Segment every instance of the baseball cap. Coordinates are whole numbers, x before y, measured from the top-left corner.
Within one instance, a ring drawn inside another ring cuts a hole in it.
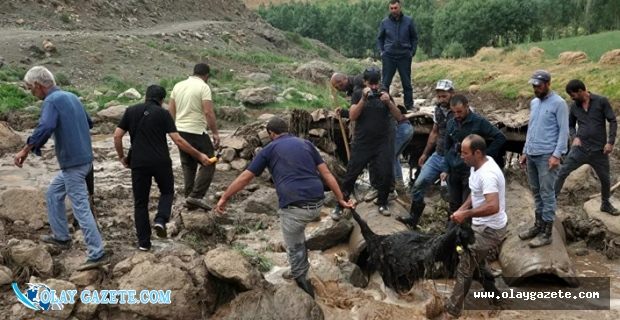
[[[550,73],[545,70],[536,70],[533,74],[528,82],[528,83],[536,86],[540,85],[544,82],[546,83],[550,82],[551,78],[551,77]]]
[[[363,79],[368,82],[374,84],[379,83],[379,82],[381,78],[381,74],[380,70],[374,67],[369,67],[364,71],[363,75]]]
[[[443,80],[439,80],[436,85],[436,90],[447,91],[453,90],[455,89],[452,81],[447,79],[441,79]]]

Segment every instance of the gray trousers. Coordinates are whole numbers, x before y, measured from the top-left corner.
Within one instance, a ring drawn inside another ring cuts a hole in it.
[[[560,169],[555,185],[555,190],[556,198],[559,194],[565,181],[569,174],[584,164],[589,164],[595,171],[601,183],[602,202],[609,201],[611,184],[610,179],[610,165],[608,155],[604,154],[602,150],[594,151],[590,151],[581,146],[572,146],[570,151]]]
[[[184,196],[193,198],[202,199],[209,188],[213,178],[215,170],[215,165],[203,166],[189,154],[179,149],[184,178]],[[196,149],[210,157],[214,156],[214,148],[208,134],[204,133],[201,135],[184,132],[179,131],[180,136]]]
[[[281,227],[284,241],[286,245],[289,262],[291,269],[291,273],[294,278],[304,277],[306,276],[310,265],[309,264],[305,242],[305,228],[308,223],[319,217],[320,211],[320,207],[315,209],[306,209],[289,207],[279,209],[278,212],[281,222]]]
[[[486,258],[489,252],[493,249],[498,249],[506,235],[506,227],[499,229],[495,229],[488,227],[471,225],[475,234],[475,243],[461,253],[456,272],[456,280],[452,294],[446,304],[446,311],[450,314],[457,317],[459,316],[463,308],[465,298],[470,288],[472,281],[475,272],[480,270],[486,268]]]

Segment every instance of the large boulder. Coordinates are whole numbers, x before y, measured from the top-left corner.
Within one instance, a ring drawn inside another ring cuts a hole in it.
[[[601,64],[620,64],[620,49],[614,49],[603,54],[600,59],[599,62]]]
[[[45,284],[49,286],[50,289],[55,290],[57,298],[60,298],[60,292],[63,290],[77,290],[76,285],[70,282],[64,280],[56,279],[46,279]],[[45,315],[52,319],[68,319],[73,311],[75,304],[64,304],[62,310],[55,310],[51,312],[47,312]]]
[[[617,216],[613,216],[605,212],[600,211],[601,199],[598,197],[588,201],[584,203],[583,208],[589,218],[593,218],[601,220],[605,225],[609,231],[617,235],[620,235],[620,220]],[[610,200],[615,207],[620,209],[620,201],[619,201],[612,197]]]
[[[47,215],[45,197],[45,192],[40,189],[32,187],[19,187],[6,190],[0,193],[0,218],[10,221],[15,221],[19,220],[23,221],[34,229],[39,229],[43,227],[47,221]]]
[[[236,92],[235,99],[243,103],[253,105],[262,105],[275,102],[276,100],[276,92],[273,88],[269,87],[262,87],[258,88],[254,88],[242,89]]]
[[[8,242],[8,256],[13,263],[21,268],[30,268],[37,274],[44,276],[51,276],[53,271],[53,260],[51,255],[43,245],[39,245],[29,240],[24,240],[10,239]]]
[[[126,98],[134,100],[138,100],[142,98],[142,96],[135,88],[131,88],[120,94],[116,97],[119,98]]]
[[[333,66],[323,61],[317,60],[313,60],[300,66],[294,72],[295,76],[308,80],[315,82],[320,83],[327,81],[331,75],[335,70]]]
[[[587,190],[591,188],[600,186],[600,184],[594,175],[593,170],[591,166],[586,164],[580,167],[571,173],[567,178],[565,182],[561,191],[563,193],[573,193],[584,190]]]
[[[258,286],[262,279],[262,275],[237,251],[228,247],[221,246],[206,253],[204,257],[204,263],[208,271],[216,277],[225,281],[233,283],[244,290],[250,290]]]
[[[306,238],[306,247],[310,250],[324,250],[336,245],[339,243],[347,240],[353,228],[353,224],[351,221],[343,219],[337,222],[330,219],[328,219],[321,222],[319,226],[313,229],[308,228],[309,234]]]
[[[125,110],[129,107],[125,105],[114,105],[109,107],[105,109],[98,112],[97,115],[102,118],[109,120],[116,121],[121,121],[119,120],[123,117]]]
[[[187,272],[169,262],[159,261],[149,261],[148,260],[135,265],[131,271],[120,278],[118,282],[118,288],[131,288],[138,292],[145,289],[154,290],[171,290],[171,305],[176,306],[170,309],[170,305],[164,304],[127,304],[119,305],[119,308],[124,311],[133,312],[146,317],[157,319],[193,319],[202,317],[202,311],[200,306],[198,293],[199,289],[194,285],[191,277]]]
[[[257,190],[250,195],[247,199],[243,201],[241,205],[245,210],[246,212],[255,213],[263,213],[273,215],[277,213],[278,207],[278,198],[276,192],[274,188],[265,187]]]
[[[560,63],[566,65],[576,64],[585,62],[588,59],[586,53],[581,51],[569,51],[560,53],[558,58]]]
[[[0,155],[6,152],[17,152],[20,146],[22,146],[24,142],[22,138],[16,133],[12,129],[6,122],[0,121]]]

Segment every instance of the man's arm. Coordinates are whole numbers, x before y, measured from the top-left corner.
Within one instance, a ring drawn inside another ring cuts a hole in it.
[[[214,146],[216,149],[219,145],[220,139],[216,121],[213,102],[210,100],[203,100],[202,103],[203,110],[208,126],[212,133],[212,137],[214,142]]]
[[[389,111],[396,121],[400,121],[404,117],[396,105],[390,98],[389,94],[383,92],[381,96],[381,100],[386,104],[389,109]]]
[[[118,127],[117,127],[114,132],[114,146],[119,160],[124,167],[127,168],[129,167],[129,162],[128,164],[127,159],[125,156],[123,146],[122,139],[126,132],[126,131]]]
[[[367,87],[362,90],[361,95],[361,99],[355,104],[354,104],[350,107],[349,114],[349,119],[352,121],[356,121],[360,116],[367,101],[368,92],[372,91],[371,90],[371,89]]]
[[[183,138],[182,138],[178,132],[169,132],[168,134],[175,144],[183,151],[190,155],[198,161],[204,166],[210,165],[209,158],[208,156],[202,153],[196,149]]]
[[[336,180],[332,173],[330,172],[326,164],[322,163],[317,166],[319,173],[324,181],[330,189],[335,195],[338,202],[345,201],[344,196],[342,193]]]
[[[561,156],[566,153],[567,149],[568,137],[569,132],[568,131],[568,108],[565,102],[562,100],[558,106],[558,110],[556,113],[556,120],[559,126],[559,130],[558,139],[556,143],[556,147],[553,153],[553,157],[560,159]]]
[[[168,110],[171,115],[173,120],[177,119],[176,118],[176,103],[174,99],[170,97],[168,105]]]
[[[572,110],[572,107],[571,110],[569,112],[569,136],[572,140],[573,139],[576,137],[576,129],[577,119]]]
[[[36,155],[41,155],[41,148],[47,141],[51,136],[56,128],[59,115],[54,105],[48,103],[44,103],[42,110],[40,119],[38,124],[31,136],[27,140],[27,144],[33,146],[28,150],[33,150]]]
[[[411,19],[410,34],[410,41],[412,48],[412,57],[414,57],[416,53],[417,49],[418,41],[418,37],[417,30],[413,18]]]
[[[468,200],[450,217],[460,223],[466,219],[476,217],[482,217],[492,215],[498,213],[500,208],[499,203],[499,192],[484,194],[485,200],[482,205],[476,208],[469,208],[465,206],[468,202],[471,207],[471,194],[468,198]]]
[[[379,30],[377,38],[377,47],[381,55],[383,55],[384,51],[385,34],[385,30],[384,26],[383,21],[382,21],[379,26]]]
[[[219,200],[216,206],[215,210],[219,213],[224,213],[225,207],[228,200],[234,195],[241,190],[251,182],[255,176],[252,172],[246,169],[231,183]]]
[[[603,103],[604,113],[606,118],[609,123],[609,130],[607,143],[612,145],[612,147],[615,143],[615,140],[617,132],[617,123],[616,116],[607,98],[603,99]]]

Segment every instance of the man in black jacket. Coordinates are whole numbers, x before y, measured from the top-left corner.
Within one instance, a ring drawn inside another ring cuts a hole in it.
[[[158,237],[165,238],[167,234],[165,226],[170,217],[174,193],[174,182],[171,159],[169,153],[166,137],[167,133],[176,145],[205,166],[212,165],[209,161],[209,157],[195,149],[184,139],[178,133],[172,117],[168,111],[162,108],[162,103],[166,95],[165,88],[155,85],[147,87],[145,103],[132,106],[127,109],[114,133],[114,142],[119,161],[125,168],[131,168],[135,223],[138,240],[138,248],[143,251],[148,251],[151,247],[151,234],[148,209],[148,203],[152,180],[154,178],[161,193],[154,227]],[[131,138],[131,155],[130,159],[124,154],[122,138],[128,130]]]

